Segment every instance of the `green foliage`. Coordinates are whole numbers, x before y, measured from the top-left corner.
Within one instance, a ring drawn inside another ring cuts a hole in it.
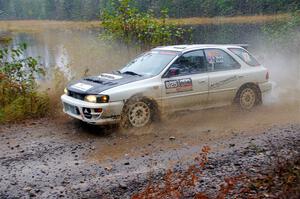
[[[37,60],[31,57],[26,57],[24,53],[27,47],[25,43],[16,48],[11,48],[5,47],[0,50],[0,118],[0,122],[10,121],[42,116],[46,114],[49,107],[49,102],[48,98],[46,94],[38,93],[35,78],[36,75],[44,75],[44,71],[40,65],[39,65]]]
[[[296,8],[300,9],[300,4],[299,0],[135,0],[136,6],[140,11],[144,12],[149,10],[153,10],[156,16],[160,16],[160,11],[168,7],[171,17],[181,18],[182,17],[201,17],[241,15],[268,14],[274,14],[282,12],[288,12]],[[0,19],[43,19],[66,20],[94,20],[99,18],[99,10],[111,9],[110,0],[0,0]]]
[[[100,0],[0,0],[0,19],[43,19],[66,20],[86,20],[97,19],[99,15],[100,5]]]
[[[45,116],[45,115],[49,110],[49,103],[50,105],[48,94],[46,93],[41,93],[34,92],[30,93],[27,93],[23,95],[17,96],[18,97],[2,109],[2,118],[0,112],[0,123],[2,122],[15,121],[22,120],[28,118],[37,118]]]
[[[8,36],[1,36],[0,39],[0,43],[3,44],[9,44],[12,40],[12,38]]]
[[[152,12],[139,12],[137,8],[133,4],[133,0],[121,0],[119,1],[111,1],[111,9],[103,11],[102,18],[102,23],[104,30],[103,34],[102,34],[105,39],[112,39],[124,42],[126,45],[141,46],[143,50],[159,45],[163,45],[181,43],[186,39],[184,38],[190,35],[190,29],[186,30],[182,28],[178,27],[174,24],[166,23],[167,18],[168,20],[167,10],[161,11],[161,17],[158,21],[155,17]]]
[[[29,57],[23,58],[27,45],[24,43],[25,44],[21,44],[18,48],[12,48],[10,49],[6,48],[0,49],[0,73],[1,73],[7,76],[10,83],[13,83],[20,86],[20,91],[23,92],[30,91],[34,89],[35,87],[35,79],[34,75],[37,74],[44,74],[44,71],[42,67],[38,65],[38,61],[32,57]]]
[[[290,20],[288,22],[274,23],[267,25],[265,25],[262,29],[264,34],[266,38],[269,43],[270,44],[278,48],[285,50],[289,48],[289,49],[293,49],[293,51],[298,50],[299,53],[300,51],[300,29],[299,31],[300,23],[300,11],[296,11],[291,14]]]

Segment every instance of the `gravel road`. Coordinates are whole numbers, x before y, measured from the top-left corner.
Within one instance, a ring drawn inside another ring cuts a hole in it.
[[[129,198],[135,193],[144,189],[148,182],[151,175],[154,179],[159,180],[167,168],[183,169],[192,162],[194,158],[203,146],[210,146],[209,160],[200,182],[199,189],[212,194],[218,189],[225,176],[235,176],[242,172],[253,173],[272,167],[272,162],[270,158],[274,151],[274,147],[286,157],[292,156],[300,153],[300,126],[299,109],[286,107],[278,109],[266,106],[249,113],[238,113],[234,110],[220,109],[206,111],[183,113],[178,114],[144,131],[123,132],[115,127],[96,127],[83,124],[64,117],[56,119],[44,119],[32,121],[27,121],[21,124],[2,125],[0,129],[0,198]]]

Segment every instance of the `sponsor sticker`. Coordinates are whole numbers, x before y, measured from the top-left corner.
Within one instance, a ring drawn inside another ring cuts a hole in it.
[[[167,92],[167,94],[171,93],[182,92],[192,91],[193,89],[192,79],[190,78],[187,78],[183,79],[171,80],[165,81],[166,94]]]
[[[210,51],[208,52],[207,53],[207,59],[208,63],[212,64],[219,63],[224,63],[224,57],[217,51]]]
[[[93,88],[93,86],[86,84],[82,83],[79,83],[75,84],[71,86],[72,88],[80,90],[85,92],[86,91],[92,88]]]
[[[112,74],[104,73],[100,75],[99,78],[110,80],[115,80],[120,79],[123,77],[121,76],[116,75]]]
[[[223,86],[227,84],[231,83],[243,77],[233,76],[231,77],[230,77],[221,81],[213,83],[210,87],[213,88],[217,88],[221,86]]]

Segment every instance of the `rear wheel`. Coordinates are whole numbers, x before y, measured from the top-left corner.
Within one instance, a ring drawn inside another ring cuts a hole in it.
[[[256,86],[252,85],[247,85],[240,89],[240,90],[237,97],[237,101],[239,105],[242,110],[250,110],[255,106],[260,103],[261,99],[260,93],[258,88]]]

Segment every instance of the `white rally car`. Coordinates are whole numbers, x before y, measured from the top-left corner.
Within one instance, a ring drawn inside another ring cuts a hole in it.
[[[269,80],[269,75],[268,70],[258,63],[254,57],[245,49],[237,45],[181,45],[177,46],[158,47],[141,55],[132,61],[121,70],[89,77],[70,83],[65,90],[65,94],[61,98],[64,108],[64,112],[73,117],[88,123],[98,125],[113,123],[119,123],[125,127],[142,127],[148,124],[153,120],[157,118],[163,113],[173,111],[224,106],[232,103],[237,104],[244,110],[250,110],[256,105],[262,103],[262,94],[272,89],[272,84]]]

